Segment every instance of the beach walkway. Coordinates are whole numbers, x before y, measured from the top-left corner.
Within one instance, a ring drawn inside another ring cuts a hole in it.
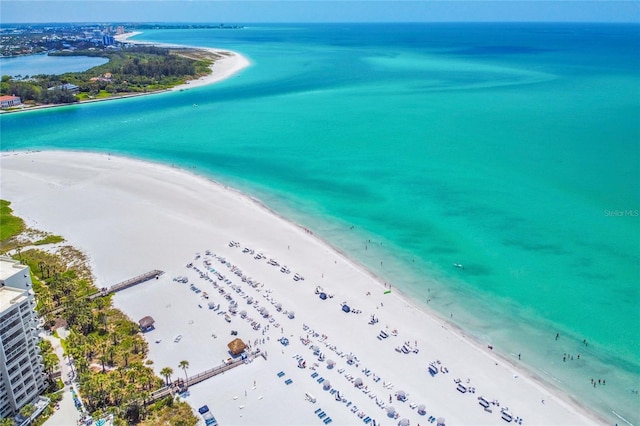
[[[121,291],[139,284],[143,283],[152,279],[158,279],[165,272],[156,269],[137,276],[121,282],[110,287],[101,289],[100,291],[89,296],[88,299],[91,300],[96,299],[94,298],[105,296],[116,292]]]
[[[184,381],[179,380],[179,386],[177,387],[173,384],[169,386],[165,386],[150,394],[149,399],[145,400],[145,404],[148,405],[167,396],[172,394],[177,391],[179,392],[185,390],[189,387],[202,382],[210,378],[223,373],[241,365],[246,364],[261,356],[266,360],[266,354],[257,350],[244,357],[230,362],[225,362],[222,364],[194,375],[188,378],[186,386],[184,386]]]
[[[121,291],[134,286],[150,280],[154,278],[157,279],[165,272],[156,269],[137,276],[121,282],[108,288],[106,286],[97,292],[87,296],[87,300],[91,301],[99,297],[103,297],[116,292]],[[48,313],[51,315],[55,315],[63,311],[66,307],[61,306]]]

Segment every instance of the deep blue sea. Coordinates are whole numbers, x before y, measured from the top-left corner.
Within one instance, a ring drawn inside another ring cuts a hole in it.
[[[291,24],[287,25],[248,25],[242,29],[152,30],[135,38],[141,40],[233,49],[250,58],[253,66],[219,84],[180,92],[0,116],[2,150],[57,149],[110,152],[184,167],[245,191],[283,215],[307,227],[412,298],[459,325],[471,335],[517,362],[517,355],[535,373],[601,413],[612,423],[640,423],[640,302],[640,25],[587,24]],[[606,386],[592,387],[590,379],[606,379]]]

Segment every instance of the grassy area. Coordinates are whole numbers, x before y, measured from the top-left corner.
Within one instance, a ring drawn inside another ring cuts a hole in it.
[[[90,94],[86,92],[82,92],[76,95],[77,99],[80,101],[85,101],[105,99],[115,96],[120,96],[123,94],[121,93],[117,93],[113,94],[108,92],[105,90],[100,90],[97,94],[91,95]]]
[[[63,237],[51,234],[52,235],[48,235],[44,238],[33,243],[33,244],[37,246],[40,245],[53,244],[60,243],[65,241]]]
[[[25,225],[22,219],[13,215],[13,211],[10,207],[10,202],[5,200],[0,200],[0,241],[5,241],[18,235],[25,230]]]

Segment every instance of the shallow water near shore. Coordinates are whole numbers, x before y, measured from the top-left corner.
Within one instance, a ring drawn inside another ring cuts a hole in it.
[[[607,421],[623,423],[612,411],[637,425],[640,381],[640,261],[640,146],[639,26],[620,25],[417,25],[342,25],[253,25],[241,30],[159,30],[146,32],[136,39],[236,50],[254,62],[238,76],[213,86],[146,97],[1,116],[2,150],[33,149],[65,149],[110,152],[182,166],[247,192],[281,214],[305,226],[409,296],[459,325],[464,331],[518,362],[518,354],[531,370],[607,416]],[[590,378],[606,379],[606,386],[591,386]]]

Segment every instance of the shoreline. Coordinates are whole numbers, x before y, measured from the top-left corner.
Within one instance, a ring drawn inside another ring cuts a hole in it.
[[[210,48],[195,46],[189,46],[177,44],[148,42],[133,40],[129,38],[142,34],[143,32],[138,31],[115,36],[114,38],[120,42],[141,45],[151,45],[166,48],[191,48],[206,51],[216,56],[221,56],[222,58],[217,60],[209,67],[211,72],[207,75],[199,78],[171,88],[163,91],[180,91],[211,84],[219,82],[231,77],[251,65],[250,60],[237,52],[224,49]]]
[[[65,193],[65,185],[74,188],[78,188],[78,182],[74,181],[77,177],[70,177],[78,174],[79,170],[100,166],[98,169],[92,170],[102,175],[107,176],[115,170],[127,170],[127,176],[134,178],[131,174],[131,169],[144,170],[140,178],[144,178],[144,183],[151,186],[145,188],[153,188],[154,184],[168,185],[168,182],[159,182],[153,179],[160,178],[165,179],[169,174],[173,179],[178,179],[183,183],[177,184],[170,184],[170,188],[176,185],[182,188],[190,189],[192,185],[204,188],[208,188],[206,193],[215,194],[213,198],[230,198],[237,201],[232,214],[233,218],[225,218],[221,213],[219,221],[225,220],[228,226],[235,226],[237,230],[242,229],[253,221],[253,216],[265,216],[264,223],[256,221],[257,225],[267,223],[271,225],[277,225],[278,230],[289,235],[294,228],[294,232],[288,237],[300,244],[306,244],[301,255],[297,257],[300,263],[314,259],[314,263],[323,263],[325,268],[331,264],[330,260],[335,259],[335,265],[340,265],[341,273],[353,276],[353,281],[349,284],[358,287],[357,292],[361,298],[365,290],[369,293],[379,293],[386,290],[386,285],[381,282],[380,278],[344,253],[334,247],[315,234],[311,233],[303,227],[287,219],[271,209],[255,198],[208,178],[183,169],[168,166],[163,164],[122,157],[115,157],[111,155],[73,152],[46,151],[48,152],[4,152],[0,158],[4,164],[13,161],[17,164],[7,170],[3,165],[9,183],[3,182],[3,187],[8,185],[12,188],[8,193],[13,193],[15,200],[11,196],[7,197],[12,203],[16,213],[35,226],[39,226],[41,220],[46,227],[52,225],[58,229],[44,229],[62,234],[71,244],[84,251],[89,255],[92,265],[92,270],[96,277],[96,286],[117,283],[116,277],[111,277],[113,271],[105,272],[103,263],[107,254],[111,255],[108,248],[102,250],[107,252],[100,254],[98,246],[103,245],[106,235],[96,241],[96,237],[83,236],[81,229],[67,231],[59,229],[66,226],[62,221],[68,218],[51,218],[51,213],[41,211],[43,207],[37,208],[37,206],[25,207],[34,202],[38,204],[44,203],[46,206],[46,201],[41,202],[36,200],[37,196],[19,195],[26,190],[32,190],[38,192],[38,180],[17,178],[16,173],[24,178],[29,177],[43,176],[49,173],[56,177],[47,184],[44,184],[45,188],[53,186],[56,192],[62,191],[60,195]],[[394,289],[390,300],[388,296],[383,296],[385,304],[385,312],[387,305],[392,305],[398,309],[394,316],[403,317],[398,322],[403,325],[397,328],[404,332],[407,331],[412,338],[420,336],[420,357],[424,350],[423,346],[426,332],[430,329],[429,336],[438,336],[443,340],[436,342],[435,347],[428,348],[427,352],[435,352],[440,350],[446,355],[442,356],[443,362],[447,364],[451,370],[467,370],[463,376],[481,375],[480,379],[474,377],[473,382],[478,389],[488,387],[497,392],[501,386],[505,386],[501,399],[506,396],[510,398],[523,391],[522,398],[527,400],[526,404],[519,408],[519,412],[527,411],[527,415],[521,415],[529,425],[533,423],[529,420],[538,414],[541,406],[548,410],[552,405],[558,411],[553,414],[553,419],[546,417],[542,417],[537,420],[545,419],[550,423],[564,424],[569,419],[581,419],[580,423],[592,423],[607,422],[583,406],[569,395],[546,381],[535,373],[515,363],[507,357],[490,350],[483,348],[481,342],[468,335],[457,326],[448,322],[432,310],[415,300],[409,298],[399,290]],[[407,363],[413,368],[421,368],[419,374],[421,378],[419,383],[412,383],[416,378],[417,372],[413,370],[406,371],[402,368],[409,368],[409,365],[397,366],[387,364],[385,359],[371,360],[372,365],[378,364],[391,370],[401,369],[393,377],[395,382],[402,381],[407,382],[407,388],[412,388],[411,397],[415,393],[423,393],[420,383],[431,379],[424,373],[428,360],[423,360],[415,366],[413,361]],[[135,298],[144,296],[143,286],[134,290],[128,290],[122,294],[118,294],[114,300],[116,307],[123,308],[124,312],[130,316],[138,314],[139,307],[136,307]],[[246,238],[257,233],[264,244],[269,243],[269,248],[263,247],[264,251],[277,252],[279,257],[286,255],[292,255],[288,245],[286,250],[282,247],[278,247],[282,244],[278,239],[277,232],[274,239],[273,232],[264,231],[259,227],[255,227],[254,232],[248,232]],[[226,234],[222,230],[209,229],[200,216],[189,219],[181,216],[185,214],[184,211],[178,214],[178,223],[185,227],[188,222],[195,221],[202,227],[198,232],[206,231],[213,235]],[[341,331],[342,322],[330,324],[325,327],[333,326],[330,332],[329,336],[344,334],[338,337],[340,347],[352,338],[343,335],[348,331]],[[178,200],[173,199],[167,204],[161,200],[156,200],[160,205],[162,215],[173,216],[177,214],[171,208]],[[296,305],[296,313],[301,312],[301,305],[307,307],[306,295],[299,294],[292,298],[291,303]],[[366,318],[371,311],[375,314],[383,311],[382,306],[374,305],[370,302],[361,302],[368,307],[362,309]],[[232,254],[235,259],[241,259],[242,255],[239,250],[230,248],[217,247],[213,252],[223,251],[225,256]],[[118,190],[128,192],[129,196],[134,193],[134,188],[125,189],[117,186],[123,184],[124,177],[110,177]],[[484,413],[478,410],[478,415],[468,419],[477,424],[493,424],[493,422],[487,423],[488,417],[483,417]],[[484,374],[474,371],[484,364],[489,365],[495,364],[495,368],[498,372]],[[357,290],[348,288],[350,286],[343,288],[331,288],[329,291],[341,292],[347,297],[357,297],[352,292]],[[371,352],[381,344],[374,340],[373,342],[361,342],[361,346],[369,348],[365,353],[371,357]],[[454,411],[461,408],[456,406],[452,407],[444,401],[437,401],[442,408],[444,417],[447,417],[447,410]],[[143,207],[126,204],[127,208],[133,211],[132,215],[139,214],[146,217],[150,212],[134,213]],[[149,358],[155,361],[156,355],[162,358],[161,354],[156,354],[156,346],[150,341],[150,349]],[[192,248],[191,253],[203,250],[207,247],[198,246],[193,240],[188,243]],[[41,163],[42,171],[36,166],[29,167],[29,161],[35,157]],[[373,328],[369,325],[360,326],[354,322],[353,326],[356,331],[361,329],[368,330]],[[276,281],[280,277],[276,271],[275,275],[262,271],[265,276]],[[320,278],[317,270],[313,270],[315,281],[323,282],[324,272]],[[437,395],[431,395],[423,400],[429,401],[429,405],[434,405],[433,400],[438,400]],[[497,389],[492,382],[495,374],[501,377]],[[56,160],[65,159],[64,164],[68,163],[71,165],[65,166],[60,165],[54,167]],[[170,291],[175,290],[175,284],[166,283],[165,290]],[[498,424],[504,421],[494,414],[491,418]],[[159,369],[165,366],[154,361],[154,368]],[[537,398],[540,394],[547,400],[546,404]],[[470,371],[464,366],[469,363],[474,364]],[[280,349],[279,344],[275,348],[271,347],[270,353]],[[401,355],[403,361],[414,355]],[[87,216],[79,216],[78,220],[87,221]],[[21,164],[30,170],[26,171],[17,166]],[[87,185],[92,188],[96,184],[93,180]],[[522,380],[518,382],[524,385],[514,384],[519,376]],[[88,207],[79,206],[85,214]],[[126,253],[115,257],[126,259]],[[70,194],[71,198],[75,199],[81,195]],[[456,351],[462,351],[465,356],[461,357]],[[278,289],[274,286],[272,294],[276,294]],[[209,384],[197,385],[207,389]],[[166,275],[173,276],[176,272],[172,271]],[[221,419],[228,414],[223,410]],[[214,213],[217,207],[217,203],[213,203]],[[431,389],[426,391],[428,395],[435,390]],[[444,392],[444,389],[436,389],[435,392]],[[240,206],[249,213],[244,212],[240,209],[236,210]],[[124,198],[132,202],[136,198]],[[312,311],[316,308],[309,305],[309,310]],[[438,379],[448,375],[442,374],[436,378]],[[392,349],[390,357],[396,356]],[[310,268],[318,265],[303,265]],[[448,396],[452,398],[457,401],[457,396]],[[177,205],[175,210],[183,211]],[[181,259],[177,262],[187,261],[189,259]],[[128,221],[123,217],[117,220]],[[164,265],[155,265],[163,269]],[[194,373],[198,371],[194,364]],[[447,377],[447,383],[453,377]],[[513,400],[509,405],[517,404]],[[147,197],[138,194],[142,199]],[[290,296],[284,295],[280,297],[286,298]],[[304,284],[310,287],[310,282]],[[197,392],[194,387],[194,397]],[[338,385],[343,383],[336,380]],[[526,387],[525,392],[520,388]],[[70,173],[73,169],[77,173]],[[116,202],[123,201],[116,198]],[[252,245],[247,241],[247,246]],[[327,321],[332,320],[327,316]],[[517,401],[520,406],[522,401]],[[195,409],[197,404],[192,404]],[[113,188],[112,184],[107,188]],[[323,261],[315,261],[316,258]],[[245,261],[251,265],[251,261]],[[270,357],[268,364],[272,362]],[[266,364],[260,364],[263,368]],[[399,403],[393,403],[397,407]],[[476,408],[480,408],[476,402]],[[449,414],[450,418],[455,414]],[[384,419],[384,415],[378,416]],[[321,392],[317,389],[315,393]],[[531,398],[534,394],[538,396]],[[329,284],[334,287],[336,284]],[[55,182],[65,182],[59,184]],[[429,338],[427,344],[430,345]],[[382,357],[378,354],[377,358]],[[84,166],[79,166],[84,163]]]
[[[232,77],[251,65],[251,61],[247,58],[237,52],[223,49],[196,47],[192,48],[205,51],[215,56],[219,57],[209,68],[210,72],[209,74],[173,87],[172,88],[143,93],[133,93],[114,96],[106,98],[85,100],[70,104],[60,104],[40,105],[15,109],[0,111],[0,114],[7,114],[41,110],[45,109],[74,106],[98,102],[108,101],[178,91],[182,91],[217,83]],[[190,46],[170,44],[127,40],[131,37],[141,34],[141,32],[133,32],[114,37],[117,41],[133,44],[148,45],[171,48],[189,48]]]

